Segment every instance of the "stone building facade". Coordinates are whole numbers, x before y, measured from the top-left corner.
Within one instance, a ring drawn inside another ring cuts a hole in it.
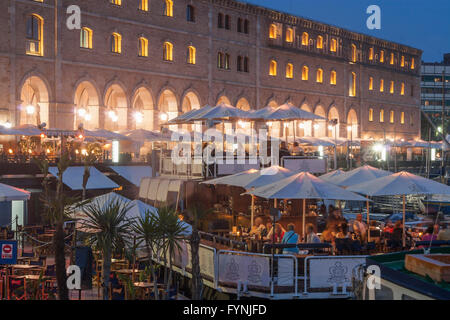
[[[327,123],[299,125],[297,135],[333,136],[336,132],[342,137],[415,139],[420,136],[420,50],[310,20],[230,0],[1,0],[0,5],[0,97],[0,123],[13,125],[46,123],[49,128],[74,129],[82,122],[86,129],[101,128],[120,130],[138,128],[159,129],[160,122],[194,108],[225,102],[244,109],[259,109],[268,105],[277,106],[288,101],[304,109],[339,122],[338,127],[332,128]],[[81,30],[71,30],[66,26],[67,8],[77,4],[81,10]]]

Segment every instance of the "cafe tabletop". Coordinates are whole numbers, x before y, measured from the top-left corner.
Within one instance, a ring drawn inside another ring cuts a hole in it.
[[[10,265],[9,267],[13,269],[21,269],[25,270],[38,269],[43,269],[43,267],[42,266],[21,264],[16,264],[14,265]]]
[[[137,282],[133,283],[134,287],[141,288],[152,288],[154,285],[154,283],[150,282]]]
[[[132,270],[134,269],[118,269],[120,270],[115,270],[114,272],[122,274],[132,274],[134,271],[134,273],[138,273],[143,270],[136,269]]]

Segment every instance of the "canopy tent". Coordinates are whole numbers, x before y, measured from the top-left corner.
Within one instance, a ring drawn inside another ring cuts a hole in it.
[[[169,134],[163,134],[160,132],[141,129],[138,129],[134,130],[123,132],[124,135],[131,140],[137,142],[143,142],[147,141],[152,142],[164,142],[171,141],[170,136]]]
[[[203,107],[198,109],[194,109],[184,113],[168,121],[169,124],[173,124],[184,123],[189,122],[191,118],[193,118],[197,116],[200,116],[205,113],[211,110],[213,107],[207,105]]]
[[[30,195],[31,193],[25,190],[14,187],[4,184],[0,183],[0,202],[7,201],[25,200],[29,200],[30,199]]]
[[[129,140],[129,138],[124,135],[114,132],[103,129],[96,129],[94,130],[84,130],[84,136],[89,137],[100,138],[108,140]]]
[[[321,179],[325,181],[330,182],[330,180],[337,178],[340,175],[346,172],[340,169],[336,169],[338,170],[334,170],[320,176],[318,177]]]
[[[382,196],[403,195],[403,246],[405,246],[405,231],[406,195],[422,195],[435,194],[450,195],[450,187],[446,185],[403,171],[390,175],[381,177],[377,179],[350,186],[348,190],[369,196]]]
[[[213,107],[205,112],[201,112],[200,114],[196,114],[193,116],[189,117],[189,121],[212,120],[233,120],[248,119],[251,113],[224,103],[222,103],[214,107]]]
[[[36,126],[29,124],[25,124],[12,128],[7,128],[3,126],[0,126],[0,135],[5,135],[24,136],[39,136],[42,132],[43,131]]]
[[[342,187],[346,187],[365,182],[369,181],[392,174],[392,172],[387,171],[379,169],[373,167],[368,165],[366,165],[357,168],[347,172],[344,172],[338,175],[334,175],[333,177],[326,178],[325,180],[329,182]]]
[[[5,135],[20,136],[25,135],[23,131],[22,133],[20,130],[13,128],[8,128],[0,125],[0,135]]]
[[[253,120],[265,120],[267,116],[274,112],[276,108],[274,108],[270,106],[267,106],[261,109],[255,110],[250,113],[249,118]]]
[[[90,176],[87,183],[87,189],[114,189],[120,187],[118,185],[94,167],[90,167]],[[69,187],[73,190],[83,190],[82,183],[83,181],[84,167],[80,166],[81,167],[68,167],[66,171],[63,174],[63,183]],[[56,177],[58,177],[58,173],[59,171],[57,167],[49,167],[49,172]]]
[[[303,120],[327,120],[322,117],[301,109],[297,107],[290,103],[286,103],[276,108],[271,112],[265,115],[263,119],[267,121],[282,121]]]
[[[305,226],[306,204],[305,199],[343,200],[360,201],[366,201],[366,199],[352,192],[346,190],[324,181],[307,172],[300,172],[284,179],[262,187],[247,192],[247,194],[251,194],[266,199],[303,199],[303,236],[305,233]]]
[[[327,139],[320,138],[314,137],[309,137],[306,136],[302,137],[298,137],[294,140],[300,144],[304,144],[314,146],[334,147],[335,145],[335,143],[334,142]]]
[[[152,176],[152,167],[148,166],[110,166],[110,168],[116,172],[118,174],[130,182],[139,187],[140,185],[141,179],[145,177]]]

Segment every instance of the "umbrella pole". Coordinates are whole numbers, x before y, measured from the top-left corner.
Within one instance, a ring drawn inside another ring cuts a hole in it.
[[[406,245],[406,237],[405,222],[406,218],[405,220],[406,212],[405,214],[406,208],[406,204],[405,195],[403,195],[403,224],[402,239],[402,243],[404,248]]]
[[[369,243],[371,239],[370,238],[370,225],[369,208],[369,196],[367,196],[366,206],[367,208],[367,220],[368,236],[367,238],[368,240]]]
[[[255,196],[253,195],[251,195],[251,229],[253,229],[254,219],[254,212]]]
[[[305,231],[306,214],[306,199],[303,199],[303,208],[302,225],[302,232],[303,242],[306,242]]]

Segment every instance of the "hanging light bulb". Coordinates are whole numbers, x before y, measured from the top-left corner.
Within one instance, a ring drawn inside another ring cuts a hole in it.
[[[315,130],[319,129],[319,125],[318,124],[314,124],[314,128]]]
[[[299,123],[299,128],[303,129],[305,126],[306,125],[302,122]]]
[[[142,123],[143,121],[143,114],[140,112],[135,112],[134,115],[134,117],[136,121],[136,123]]]
[[[33,105],[30,105],[26,106],[26,113],[30,115],[34,114],[35,110],[35,107]]]
[[[6,121],[3,125],[5,128],[10,129],[12,126],[12,124],[8,121]]]
[[[168,119],[168,115],[165,113],[164,112],[160,113],[160,117],[159,115],[161,121],[167,121]]]
[[[86,113],[86,110],[84,108],[80,108],[78,111],[78,115],[81,117],[85,117]]]
[[[91,119],[91,115],[89,114],[85,114],[84,118],[86,121],[90,121]]]

